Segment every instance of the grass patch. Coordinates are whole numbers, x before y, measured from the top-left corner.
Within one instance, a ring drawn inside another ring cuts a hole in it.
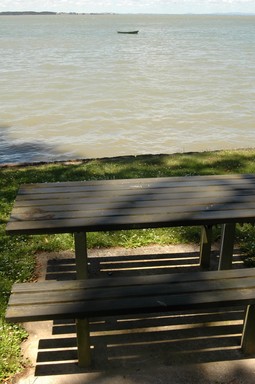
[[[7,382],[10,377],[10,380],[12,376],[23,369],[26,364],[26,362],[21,359],[20,345],[23,340],[26,339],[27,335],[26,331],[20,326],[16,325],[12,325],[6,324],[3,320],[0,323],[0,330],[1,334],[0,343],[0,357],[1,355],[0,364],[0,382],[2,383]]]
[[[170,155],[132,156],[61,163],[24,165],[0,168],[0,300],[0,325],[1,329],[0,350],[0,380],[4,382],[12,375],[22,369],[23,365],[20,353],[20,344],[26,335],[22,328],[15,326],[7,325],[4,320],[4,315],[12,284],[17,281],[22,282],[32,279],[35,265],[35,252],[46,251],[74,250],[73,238],[70,234],[31,236],[6,236],[5,229],[18,189],[21,184],[28,183],[85,180],[133,178],[198,175],[209,175],[239,173],[255,173],[255,150],[236,150],[234,151],[222,151],[176,154]],[[170,244],[198,242],[200,235],[200,227],[181,227],[177,228],[169,228],[92,233],[88,234],[88,248],[117,246],[135,247],[153,244]],[[237,241],[247,253],[249,265],[254,263],[255,253],[254,228],[249,225],[237,226]],[[214,240],[220,235],[217,227],[214,231]]]

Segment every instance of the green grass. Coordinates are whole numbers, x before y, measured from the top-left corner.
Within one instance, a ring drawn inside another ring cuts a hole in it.
[[[15,325],[8,325],[2,321],[0,324],[1,337],[0,340],[0,357],[1,355],[0,364],[0,382],[5,382],[14,375],[18,372],[26,365],[26,361],[22,361],[20,354],[20,344],[27,336],[26,332],[21,326]]]
[[[255,173],[255,150],[237,150],[235,151],[220,151],[196,153],[190,153],[167,155],[135,156],[83,161],[70,163],[57,163],[7,167],[0,168],[0,320],[1,335],[0,342],[0,382],[4,382],[15,373],[22,370],[24,363],[20,354],[20,345],[26,334],[21,327],[5,324],[4,315],[11,287],[14,282],[21,282],[33,279],[35,263],[35,254],[42,251],[74,250],[73,237],[68,234],[41,236],[5,236],[5,226],[9,217],[16,194],[20,185],[24,183],[65,181],[97,179],[112,179],[196,175],[204,175],[242,173]],[[153,244],[170,244],[198,242],[200,235],[200,228],[186,228],[179,228],[120,231],[105,233],[88,233],[88,244],[89,248],[117,246],[135,247]],[[247,257],[245,261],[247,265],[253,265],[255,258],[254,228],[249,225],[237,227],[237,242],[245,250]],[[214,240],[220,236],[218,227],[214,231]]]

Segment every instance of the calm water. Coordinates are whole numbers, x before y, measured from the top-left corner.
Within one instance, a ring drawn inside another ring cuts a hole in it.
[[[45,161],[154,153],[167,153],[251,147],[255,147],[255,16],[170,16],[134,15],[80,16],[59,15],[55,16],[34,16],[0,17],[0,163],[26,161]],[[139,29],[139,35],[118,35],[116,30],[128,30]]]

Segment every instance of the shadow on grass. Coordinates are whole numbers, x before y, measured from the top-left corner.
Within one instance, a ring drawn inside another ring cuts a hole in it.
[[[104,179],[139,178],[152,177],[166,177],[196,175],[207,175],[233,173],[251,173],[255,172],[255,150],[238,150],[234,151],[222,151],[190,153],[163,155],[151,155],[127,156],[107,158],[44,163],[27,163],[13,166],[3,165],[0,168],[2,179],[0,186],[5,188],[0,190],[3,195],[9,202],[15,198],[19,184],[25,183],[69,181]],[[6,194],[9,189],[11,194]]]

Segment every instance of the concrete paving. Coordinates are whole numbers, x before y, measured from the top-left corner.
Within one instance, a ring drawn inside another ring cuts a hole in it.
[[[165,314],[161,316],[127,316],[119,318],[108,318],[103,321],[91,320],[91,335],[93,366],[88,370],[80,369],[77,364],[77,353],[75,335],[75,325],[73,320],[65,321],[26,323],[25,326],[29,333],[29,338],[23,345],[24,357],[30,360],[30,366],[20,375],[16,376],[12,383],[27,384],[87,384],[159,384],[163,383],[180,384],[255,384],[255,356],[247,359],[239,349],[242,328],[243,308],[225,311],[219,310]],[[113,277],[139,273],[159,273],[183,270],[195,270],[199,268],[199,252],[196,246],[174,246],[160,247],[156,246],[129,250],[119,248],[103,250],[93,250],[89,251],[90,261],[90,273],[92,277],[103,276]],[[63,279],[75,279],[75,269],[74,254],[67,252],[62,253],[40,254],[38,258],[38,280]],[[217,267],[218,253],[216,244],[212,258],[212,270]],[[234,267],[243,267],[238,253],[234,258]]]

